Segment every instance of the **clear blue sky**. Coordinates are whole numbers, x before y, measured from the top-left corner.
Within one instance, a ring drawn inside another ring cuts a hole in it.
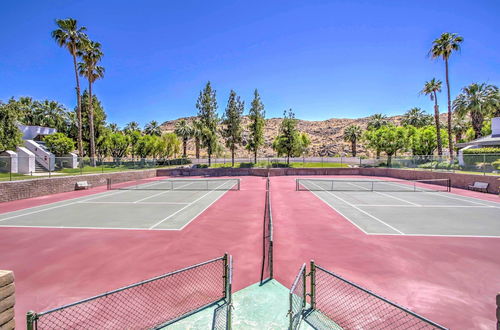
[[[230,89],[235,89],[249,103],[254,88],[259,88],[269,117],[280,117],[284,109],[292,108],[300,119],[319,120],[335,117],[354,118],[381,112],[389,115],[399,114],[416,105],[428,111],[432,109],[430,100],[417,94],[425,81],[434,77],[444,80],[444,64],[426,57],[432,41],[443,32],[456,32],[464,37],[463,50],[451,59],[452,96],[456,95],[463,86],[472,82],[500,83],[500,0],[485,1],[370,0],[320,1],[167,1],[163,0],[115,1],[24,0],[20,1],[4,1],[0,13],[0,99],[6,101],[9,97],[30,96],[39,99],[54,99],[73,109],[75,103],[72,64],[69,54],[55,44],[50,35],[55,26],[54,19],[72,17],[87,28],[91,38],[102,43],[105,56],[102,64],[106,69],[105,79],[96,83],[95,90],[104,105],[109,120],[122,126],[133,119],[143,124],[153,119],[160,121],[194,115],[197,95],[209,79],[217,90],[220,113],[224,109]],[[445,93],[440,96],[441,111],[445,111]]]

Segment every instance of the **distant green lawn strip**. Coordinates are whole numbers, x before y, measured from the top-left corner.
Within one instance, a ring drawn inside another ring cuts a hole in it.
[[[348,166],[347,164],[337,163],[323,162],[325,163],[317,162],[293,162],[288,165],[285,163],[277,163],[259,162],[255,164],[253,163],[235,163],[234,168],[265,168],[269,167],[276,168],[347,168]],[[224,163],[212,163],[210,167],[213,168],[231,168],[231,162]],[[207,165],[202,165],[199,167],[207,167]]]

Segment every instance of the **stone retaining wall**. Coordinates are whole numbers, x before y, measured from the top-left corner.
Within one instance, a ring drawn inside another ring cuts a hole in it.
[[[0,202],[36,197],[75,190],[76,181],[86,181],[92,185],[92,187],[106,185],[107,178],[111,178],[113,182],[117,183],[139,179],[156,177],[156,169],[148,170],[129,171],[110,173],[105,173],[71,176],[67,176],[21,180],[16,181],[0,182]]]
[[[12,271],[0,270],[0,329],[5,330],[11,330],[15,329],[14,307],[15,303],[15,292],[14,275]]]

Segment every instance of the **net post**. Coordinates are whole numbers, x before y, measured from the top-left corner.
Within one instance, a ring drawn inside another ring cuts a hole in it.
[[[289,328],[287,329],[292,330],[293,328],[293,293],[291,292],[289,292],[289,309],[288,313],[289,317]]]
[[[497,320],[496,329],[499,330],[500,330],[500,293],[497,293],[496,298],[496,316]]]
[[[447,183],[448,184],[448,188],[447,192],[451,192],[451,180],[449,177]]]
[[[224,293],[224,299],[228,300],[228,285],[229,281],[228,260],[228,256],[227,252],[226,252],[223,257],[223,264],[224,272],[223,276],[224,282],[223,295]]]
[[[302,271],[302,275],[303,289],[302,310],[304,310],[306,306],[307,290],[307,273],[305,267],[303,273]]]
[[[28,311],[26,315],[27,325],[27,330],[35,330],[36,328],[37,314],[33,311]]]
[[[311,260],[310,265],[311,270],[310,271],[311,278],[310,285],[310,292],[311,302],[310,300],[311,309],[315,310],[314,309],[316,308],[316,268],[314,260]]]
[[[241,190],[241,180],[239,177],[237,181],[237,186],[238,190]]]

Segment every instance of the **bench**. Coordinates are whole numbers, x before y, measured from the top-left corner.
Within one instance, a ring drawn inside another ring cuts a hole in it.
[[[489,184],[490,183],[482,182],[474,182],[474,184],[468,186],[468,190],[472,190],[477,191],[487,192],[487,191]]]
[[[80,182],[76,182],[75,189],[76,190],[82,190],[89,189],[91,186],[91,184],[86,181],[78,181]]]

